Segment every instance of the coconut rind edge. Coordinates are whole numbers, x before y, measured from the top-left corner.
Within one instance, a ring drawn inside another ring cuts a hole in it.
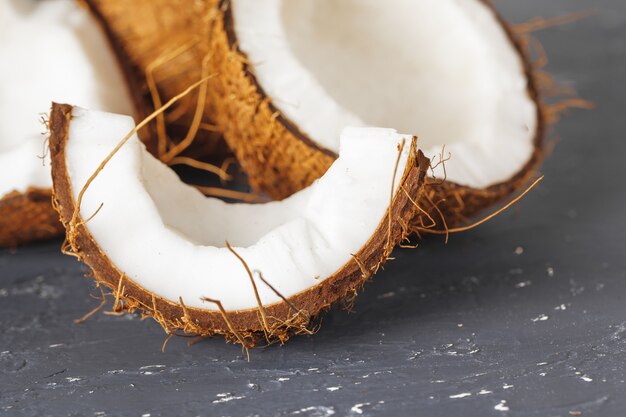
[[[398,181],[398,188],[390,208],[367,243],[338,271],[317,285],[289,298],[289,303],[281,302],[264,307],[268,326],[263,325],[259,309],[253,309],[227,312],[226,317],[218,311],[186,307],[183,300],[176,302],[162,298],[145,289],[120,271],[105,254],[81,220],[76,223],[71,223],[75,208],[71,184],[65,160],[65,146],[71,121],[72,106],[54,103],[50,121],[51,136],[50,143],[52,166],[54,204],[67,231],[65,250],[88,265],[97,284],[109,289],[116,311],[138,312],[157,321],[168,334],[184,333],[200,336],[224,335],[227,341],[241,343],[250,346],[261,340],[285,342],[291,335],[312,333],[314,324],[314,318],[337,302],[351,298],[356,295],[366,281],[386,262],[394,247],[408,236],[410,222],[417,210],[409,197],[419,198],[424,186],[426,170],[431,162],[411,143],[411,151],[404,173]],[[389,215],[392,221],[389,229]]]

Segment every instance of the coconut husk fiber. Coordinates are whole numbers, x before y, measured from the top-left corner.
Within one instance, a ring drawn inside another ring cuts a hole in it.
[[[225,311],[218,300],[206,299],[218,306],[218,310],[207,310],[186,307],[183,300],[166,300],[143,288],[115,266],[91,235],[86,224],[77,213],[77,203],[73,197],[70,177],[66,164],[65,151],[71,119],[72,106],[55,104],[51,116],[51,132],[50,145],[55,204],[67,233],[65,251],[87,264],[91,269],[89,276],[94,278],[99,286],[108,289],[108,296],[114,300],[114,312],[140,311],[146,316],[155,319],[168,334],[182,333],[200,336],[224,335],[226,340],[250,347],[264,339],[267,343],[284,342],[293,334],[309,334],[315,330],[315,317],[335,303],[352,299],[367,281],[390,257],[392,250],[406,238],[410,232],[408,225],[418,209],[408,195],[420,196],[424,186],[426,171],[430,162],[416,147],[416,139],[409,144],[411,152],[404,172],[399,172],[395,180],[398,190],[391,196],[388,210],[368,241],[342,268],[316,285],[287,299],[281,296],[282,302],[253,309],[238,311]],[[246,264],[233,249],[228,246],[246,268]]]

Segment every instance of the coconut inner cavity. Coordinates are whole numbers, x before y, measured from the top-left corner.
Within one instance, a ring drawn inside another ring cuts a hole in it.
[[[301,0],[232,0],[231,4],[235,32],[239,47],[248,56],[258,83],[280,111],[313,141],[330,150],[337,151],[339,133],[345,125],[385,126],[419,135],[421,146],[429,157],[437,156],[444,144],[453,157],[447,165],[448,179],[461,184],[481,188],[507,180],[521,169],[531,156],[537,121],[537,109],[527,90],[527,80],[521,58],[493,11],[480,0]]]
[[[264,204],[229,204],[214,198],[207,198],[195,189],[181,182],[173,171],[149,154],[136,136],[117,153],[86,191],[81,207],[82,219],[89,218],[101,207],[97,214],[86,224],[89,232],[114,265],[146,290],[176,303],[181,296],[188,306],[215,310],[215,305],[201,301],[202,297],[220,299],[226,309],[249,309],[257,306],[248,275],[240,262],[225,246],[227,240],[246,261],[252,270],[257,270],[287,298],[320,283],[347,263],[368,241],[385,216],[390,200],[391,185],[402,136],[390,129],[354,128],[345,130],[341,137],[339,157],[326,174],[311,186],[283,201]],[[74,108],[66,150],[66,161],[75,200],[83,185],[100,163],[133,126],[133,120],[128,117]],[[281,299],[261,281],[256,279],[263,304],[279,303]],[[410,138],[403,137],[408,141],[397,169],[396,188],[403,174],[407,159]]]
[[[25,192],[29,187],[50,188],[51,182],[48,159],[41,157],[46,153],[45,136],[46,128],[39,119],[49,112],[51,101],[70,102],[94,108],[132,114],[132,102],[114,56],[96,22],[74,0],[0,0],[0,118],[0,198],[12,191]]]

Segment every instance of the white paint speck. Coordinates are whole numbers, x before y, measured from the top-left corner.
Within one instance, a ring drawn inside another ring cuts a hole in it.
[[[83,379],[79,377],[66,377],[65,379],[69,382],[75,382],[80,381]]]
[[[585,375],[584,375],[580,377],[583,381],[588,382],[592,382],[593,380],[593,379]]]
[[[334,387],[327,387],[326,390],[332,392],[339,390],[343,387],[339,386],[336,386]]]
[[[148,366],[143,366],[138,369],[141,370],[154,369],[159,368],[164,368],[167,366],[165,365],[146,365]]]
[[[458,323],[457,326],[457,327],[462,328],[463,326],[463,324],[462,323]]]
[[[352,407],[351,408],[351,412],[357,414],[363,414],[362,406],[366,406],[371,404],[368,402],[365,403],[356,404]]]
[[[308,415],[319,417],[329,417],[335,414],[334,407],[318,406],[312,406],[310,407],[302,408],[302,409],[291,412],[292,415],[296,415],[304,413]]]
[[[539,363],[535,364],[538,366],[543,366],[548,364],[548,362],[541,362]]]
[[[549,277],[554,277],[555,273],[554,268],[550,267],[549,266],[546,270],[547,273]]]
[[[536,317],[531,319],[532,322],[545,321],[549,319],[549,316],[548,316],[544,314],[540,314],[540,315]]]
[[[49,345],[49,348],[54,348],[64,346],[64,344],[62,343],[58,343],[60,344],[53,344]]]
[[[288,377],[281,377],[276,380],[279,382],[289,381],[291,379]]]
[[[144,415],[143,413],[141,417],[149,417],[152,415],[149,413],[145,413]]]
[[[421,351],[414,351],[408,359],[411,360],[413,360],[419,357],[422,353]]]
[[[245,396],[235,396],[231,394],[233,393],[221,393],[216,395],[218,399],[212,401],[213,404],[223,403],[231,401],[245,398]]]
[[[312,367],[314,368],[309,368],[308,371],[317,371],[320,369],[316,367]]]
[[[466,393],[462,393],[453,395],[450,395],[449,398],[454,399],[458,399],[468,397],[472,395],[471,393],[467,392]]]
[[[532,281],[528,280],[526,281],[520,282],[516,284],[515,283],[515,288],[523,288],[532,285]]]
[[[509,411],[509,407],[507,405],[506,407],[506,402],[507,401],[503,400],[493,408],[498,411]]]
[[[561,305],[555,307],[554,310],[557,311],[563,311],[567,309],[567,306],[565,304],[561,304]]]
[[[515,386],[511,384],[505,384],[507,383],[503,384],[502,388],[506,390],[507,389],[513,388]]]
[[[494,391],[483,389],[480,390],[482,391],[479,391],[477,395],[483,395],[492,394],[493,392]]]

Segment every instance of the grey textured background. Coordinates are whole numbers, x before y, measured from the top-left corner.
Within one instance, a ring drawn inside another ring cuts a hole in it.
[[[286,346],[252,351],[249,364],[239,349],[216,338],[188,347],[183,339],[172,339],[165,353],[160,351],[165,336],[155,322],[98,314],[81,326],[71,322],[99,304],[88,295],[95,292],[92,283],[82,278],[83,268],[71,258],[58,254],[59,242],[21,249],[16,253],[0,252],[0,415],[51,416],[332,416],[576,416],[626,416],[626,241],[626,162],[626,3],[622,0],[503,0],[496,2],[505,15],[517,23],[537,15],[551,16],[593,7],[597,15],[575,24],[543,31],[539,35],[551,57],[550,68],[559,80],[574,86],[582,96],[597,103],[596,111],[574,112],[559,125],[556,134],[562,138],[553,157],[545,164],[546,181],[512,210],[470,233],[454,236],[446,247],[440,239],[428,239],[419,249],[399,251],[396,260],[370,283],[350,314],[338,309],[325,316],[322,330],[313,337],[296,338]]]

